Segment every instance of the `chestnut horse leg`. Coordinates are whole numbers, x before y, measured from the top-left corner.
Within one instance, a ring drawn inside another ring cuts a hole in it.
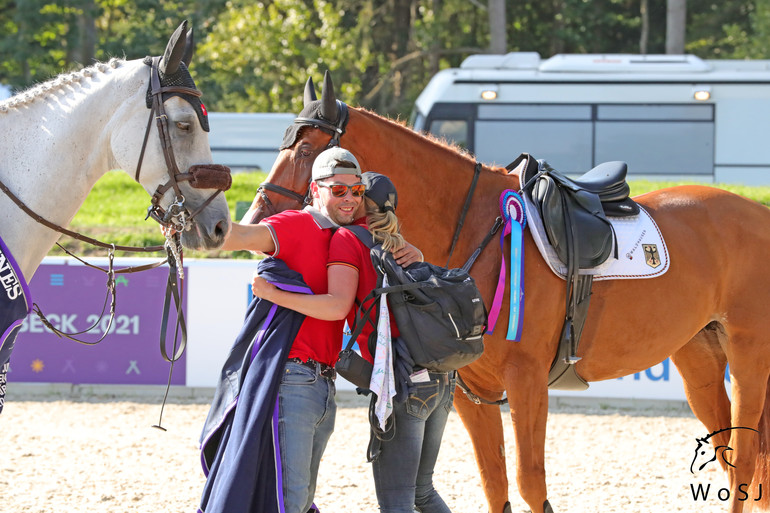
[[[708,431],[704,435],[731,427],[730,410],[730,401],[724,385],[724,381],[727,359],[720,345],[720,338],[725,336],[720,324],[712,323],[697,334],[684,346],[670,357],[677,368],[683,380],[687,400],[694,414],[703,424]],[[714,447],[725,445],[729,442],[730,430],[714,435],[712,442]],[[724,471],[728,468],[726,464],[720,457],[719,461]]]
[[[471,439],[483,487],[491,513],[503,513],[508,501],[508,483],[506,467],[504,444],[504,435],[500,407],[496,405],[478,405],[472,402],[458,389],[454,401],[454,405]],[[481,392],[471,385],[473,392]]]
[[[547,499],[545,464],[545,445],[548,408],[548,390],[546,384],[547,369],[542,370],[542,374],[537,371],[538,365],[533,362],[530,368],[510,369],[506,376],[506,386],[514,431],[516,462],[516,476],[519,492],[522,498],[531,508],[532,513],[548,513],[552,511]],[[526,372],[532,376],[542,375],[544,379],[515,379],[516,372]]]
[[[761,509],[770,509],[770,378],[767,384],[765,402],[758,430],[760,431],[759,437],[760,439],[759,450],[750,496],[752,501],[759,497],[762,497],[754,503]]]
[[[740,427],[752,429],[732,429],[728,446],[733,450],[728,452],[727,457],[732,466],[728,469],[730,488],[730,513],[742,513],[745,502],[753,501],[756,497],[748,497],[746,492],[753,479],[760,447],[760,436],[768,436],[764,433],[757,434],[754,430],[759,430],[766,402],[768,380],[770,376],[770,364],[764,356],[761,347],[751,343],[748,339],[756,338],[755,334],[742,332],[737,335],[730,332],[729,358],[732,390],[732,427],[736,428]],[[769,490],[763,490],[764,495]]]

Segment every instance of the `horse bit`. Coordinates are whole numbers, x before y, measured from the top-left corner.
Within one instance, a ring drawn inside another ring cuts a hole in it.
[[[340,137],[344,135],[349,116],[347,105],[343,102],[336,100],[338,108],[338,119],[336,124],[327,121],[323,119],[299,117],[295,118],[294,123],[319,129],[331,135],[332,136],[325,149],[340,146]],[[277,210],[266,194],[265,190],[274,192],[297,201],[302,208],[312,203],[311,191],[309,186],[312,179],[308,180],[308,187],[305,193],[301,194],[286,188],[268,182],[264,182],[258,187],[257,192],[263,200],[271,215],[277,213]]]

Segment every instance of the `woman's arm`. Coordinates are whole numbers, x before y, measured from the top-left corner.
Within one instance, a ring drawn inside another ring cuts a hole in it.
[[[290,292],[279,289],[255,273],[252,283],[252,290],[255,295],[278,305],[321,320],[339,320],[345,318],[353,305],[358,284],[358,269],[345,265],[333,265],[328,266],[328,293],[314,295]]]
[[[422,253],[419,249],[408,242],[406,242],[405,246],[392,252],[395,260],[401,267],[406,267],[413,263],[425,261]]]

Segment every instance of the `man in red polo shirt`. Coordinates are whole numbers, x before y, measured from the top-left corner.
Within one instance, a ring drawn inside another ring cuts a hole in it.
[[[306,316],[291,347],[279,391],[279,445],[281,449],[281,467],[285,513],[306,513],[312,506],[320,460],[334,427],[336,410],[333,366],[341,349],[344,320],[324,321]],[[321,153],[313,163],[311,189],[313,204],[300,211],[286,211],[272,216],[255,225],[234,224],[222,250],[248,250],[266,254],[282,259],[291,269],[301,273],[306,283],[315,294],[327,294],[327,269],[329,242],[337,226],[351,223],[354,219],[365,191],[358,162],[349,151],[339,148],[331,148]]]

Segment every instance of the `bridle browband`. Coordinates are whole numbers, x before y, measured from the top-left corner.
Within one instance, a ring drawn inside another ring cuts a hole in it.
[[[188,181],[193,188],[205,188],[196,186],[196,173],[205,168],[207,172],[224,172],[229,173],[229,169],[219,166],[220,169],[213,169],[209,166],[193,166],[185,173],[180,172],[175,159],[168,123],[168,117],[165,112],[163,101],[163,93],[179,93],[199,97],[203,94],[195,88],[180,86],[162,86],[158,68],[161,57],[153,57],[150,66],[150,93],[152,97],[152,105],[135,173],[135,181],[139,182],[140,171],[154,117],[156,124],[169,176],[168,182],[158,186],[151,199],[151,205],[148,209],[147,217],[151,217],[162,225],[171,227],[181,232],[189,228],[189,222],[211,203],[216,196],[225,189],[220,188],[201,204],[194,212],[190,213],[184,205],[185,199],[179,186],[179,182]],[[175,200],[166,210],[161,207],[160,202],[165,193],[173,188],[175,195]]]
[[[338,111],[337,123],[332,123],[323,119],[300,117],[295,118],[294,124],[316,128],[325,132],[332,136],[325,149],[339,146],[341,138],[345,133],[349,117],[348,106],[343,102],[336,100]],[[307,188],[304,193],[299,193],[284,187],[273,184],[269,182],[264,182],[258,187],[257,192],[263,200],[267,208],[270,215],[277,213],[277,210],[269,198],[265,191],[271,191],[297,201],[301,209],[312,203],[312,198],[310,186],[312,179],[309,179]]]

